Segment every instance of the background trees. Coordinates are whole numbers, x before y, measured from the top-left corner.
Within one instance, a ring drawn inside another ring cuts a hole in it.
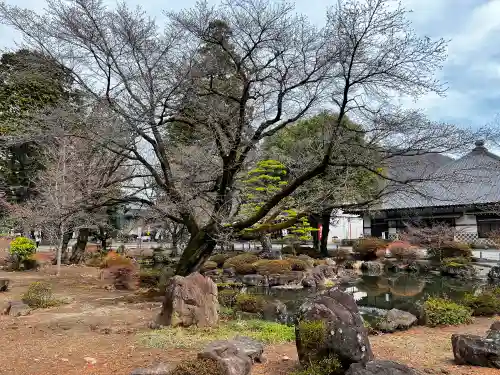
[[[313,186],[328,169],[369,172],[387,180],[379,168],[392,157],[426,153],[454,152],[477,136],[444,124],[432,124],[417,113],[394,107],[390,99],[397,95],[416,97],[429,92],[443,94],[444,88],[433,76],[445,57],[445,42],[415,35],[406,18],[406,11],[388,0],[347,1],[339,3],[327,12],[327,26],[319,30],[285,3],[249,0],[229,0],[213,8],[202,2],[182,12],[168,14],[167,26],[163,30],[140,10],[132,10],[121,4],[115,9],[107,8],[102,0],[48,0],[47,11],[41,15],[0,3],[0,19],[22,32],[29,46],[45,52],[61,64],[68,67],[74,80],[89,102],[94,101],[105,107],[115,130],[129,134],[121,138],[95,127],[91,138],[103,148],[126,159],[143,176],[134,197],[168,219],[185,226],[190,236],[177,270],[178,274],[186,274],[199,268],[208,258],[219,239],[237,236],[269,215],[283,200],[300,193],[305,184]],[[251,216],[238,220],[235,207],[240,181],[254,160],[258,144],[313,112],[318,108],[332,108],[336,118],[326,122],[322,146],[282,188],[270,196]],[[363,144],[346,144],[345,130],[359,131]],[[169,142],[175,132],[190,135],[187,143]],[[345,119],[347,115],[361,128],[350,130]],[[375,163],[364,156],[371,153],[384,156]],[[340,158],[334,157],[339,149],[348,151]],[[390,182],[408,186],[412,180]]]

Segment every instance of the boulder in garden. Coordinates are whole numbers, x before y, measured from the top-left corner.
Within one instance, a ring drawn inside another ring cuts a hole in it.
[[[216,341],[211,343],[204,349],[198,353],[198,358],[203,359],[211,359],[217,361],[224,369],[224,375],[249,375],[252,367],[252,358],[245,352],[244,345],[240,342],[238,345],[231,341]]]
[[[491,268],[488,273],[488,278],[491,282],[495,282],[496,283],[500,282],[500,266],[496,265]]]
[[[414,315],[408,312],[396,309],[390,309],[387,313],[381,320],[377,325],[377,328],[383,332],[391,333],[400,330],[406,330],[408,329],[417,322],[417,317]]]
[[[454,334],[451,339],[455,361],[457,364],[496,368],[500,368],[500,340],[493,338],[484,338],[479,336]]]
[[[205,277],[198,273],[193,273],[186,277],[179,276],[175,276],[169,280],[166,291],[161,313],[158,317],[158,323],[164,326],[178,326],[187,327],[191,326],[206,327],[217,325],[218,319],[218,313],[217,286],[209,277]]]
[[[396,362],[385,360],[377,360],[366,363],[366,364],[356,363],[351,365],[349,369],[344,375],[421,375],[418,371],[407,366]]]
[[[32,309],[26,304],[21,301],[10,301],[4,310],[4,315],[8,315],[16,317],[29,315],[31,313]]]
[[[337,289],[333,288],[326,292],[306,302],[301,306],[297,315],[296,330],[296,344],[300,362],[304,367],[308,364],[330,358],[337,358],[341,364],[343,369],[347,370],[352,363],[360,363],[365,364],[373,359],[373,355],[367,332],[355,301],[352,296]]]

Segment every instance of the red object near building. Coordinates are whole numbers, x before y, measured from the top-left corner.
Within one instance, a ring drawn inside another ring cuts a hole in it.
[[[319,224],[318,229],[319,233],[318,231],[318,238],[321,242],[322,236],[322,224]]]

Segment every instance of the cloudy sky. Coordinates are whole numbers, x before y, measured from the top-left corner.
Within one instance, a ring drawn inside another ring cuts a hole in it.
[[[402,4],[413,11],[411,15],[415,30],[422,35],[450,39],[448,55],[448,59],[443,70],[439,73],[441,79],[448,84],[448,91],[445,98],[430,96],[424,97],[416,103],[404,103],[405,105],[424,109],[432,120],[451,122],[466,126],[479,126],[493,122],[500,113],[500,19],[500,0],[401,0]],[[306,14],[314,23],[323,24],[326,7],[336,2],[336,0],[296,0],[297,11]],[[165,0],[125,0],[132,6],[144,3],[143,7],[153,15],[161,15],[161,10],[175,10],[193,5],[196,0],[171,1]],[[0,25],[0,48],[12,48],[21,36]],[[36,10],[43,10],[45,0],[5,0],[7,4],[17,5]],[[107,0],[111,5],[116,3],[112,0]]]

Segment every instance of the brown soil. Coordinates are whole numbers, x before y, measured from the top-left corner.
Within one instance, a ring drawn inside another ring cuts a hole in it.
[[[139,331],[145,331],[161,307],[159,302],[141,302],[133,293],[107,290],[104,283],[98,279],[99,269],[86,267],[64,267],[61,277],[52,276],[54,271],[51,267],[38,272],[12,273],[0,272],[0,278],[10,278],[12,287],[8,292],[0,293],[0,306],[10,300],[17,300],[31,282],[39,280],[51,281],[56,294],[73,298],[73,302],[67,305],[54,308],[34,311],[31,316],[16,318],[0,315],[0,341],[3,345],[0,374],[33,375],[84,375],[88,374],[101,375],[117,374],[128,375],[133,368],[149,366],[155,362],[177,362],[185,358],[194,356],[195,352],[184,350],[166,350],[143,348],[138,345],[136,335]],[[468,326],[433,329],[419,327],[403,333],[371,337],[371,341],[376,357],[395,360],[421,369],[432,374],[480,375],[499,374],[498,370],[453,365],[450,338],[452,333],[471,333],[483,335],[490,326],[492,319],[477,319],[474,324]],[[267,363],[254,366],[253,375],[287,375],[296,367],[297,355],[293,344],[271,346],[266,349]],[[97,362],[91,365],[89,358]]]

